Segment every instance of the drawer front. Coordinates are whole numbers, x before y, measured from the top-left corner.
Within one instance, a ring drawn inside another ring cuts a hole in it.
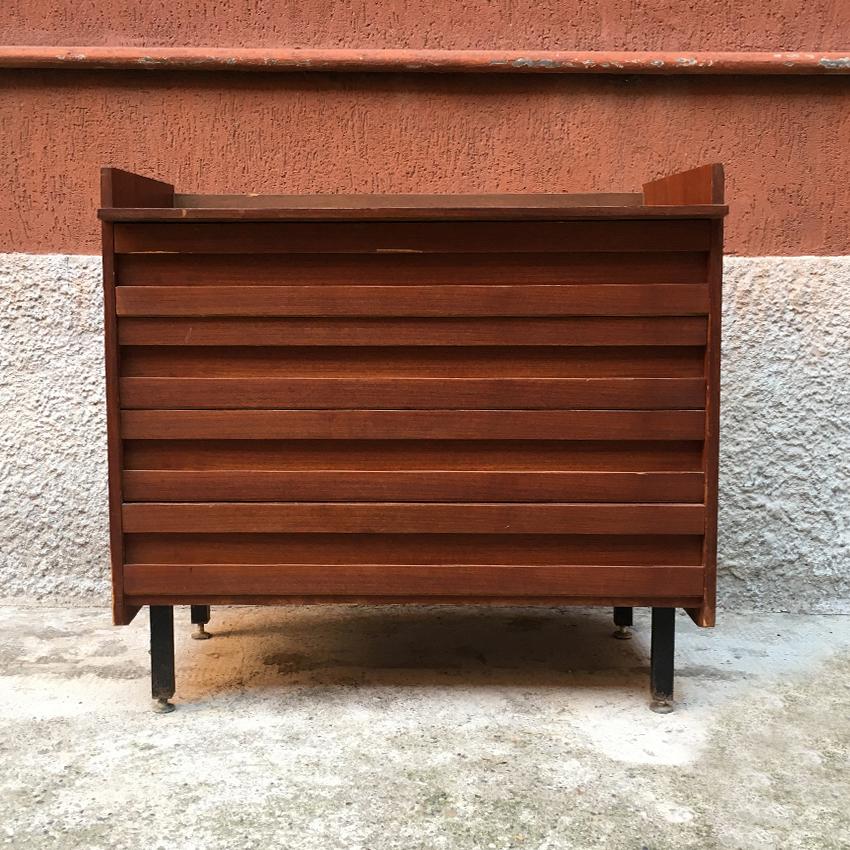
[[[669,599],[684,605],[702,596],[705,473],[704,458],[709,231],[706,221],[642,222],[128,224],[115,225],[126,593],[130,598],[419,597]]]

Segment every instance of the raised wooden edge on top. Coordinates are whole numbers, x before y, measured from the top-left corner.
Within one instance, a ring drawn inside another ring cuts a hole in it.
[[[97,212],[100,220],[116,222],[181,222],[298,221],[362,221],[366,220],[387,221],[468,220],[474,221],[535,220],[599,220],[723,218],[728,212],[728,206],[723,204],[628,206],[538,206],[505,202],[503,206],[453,206],[448,201],[450,196],[442,196],[446,204],[439,207],[370,206],[366,195],[362,204],[334,208],[311,205],[308,196],[304,196],[304,205],[272,208],[102,208]]]
[[[174,193],[171,185],[149,180],[119,169],[104,168],[114,182],[135,186],[138,182],[162,187],[163,191],[141,197],[131,192],[112,195],[112,205],[102,207],[97,213],[103,221],[274,221],[297,220],[491,220],[532,219],[544,220],[611,219],[721,218],[729,212],[723,198],[723,167],[718,164],[710,164],[645,183],[641,192],[621,193],[453,194],[205,195]],[[139,200],[150,205],[141,206]]]

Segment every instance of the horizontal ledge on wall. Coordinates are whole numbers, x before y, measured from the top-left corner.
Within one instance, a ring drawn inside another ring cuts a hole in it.
[[[850,52],[637,52],[518,50],[346,49],[167,47],[53,46],[0,46],[0,68],[21,69],[49,69],[72,68],[114,70],[163,70],[303,72],[492,73],[706,75],[809,75],[850,74]]]

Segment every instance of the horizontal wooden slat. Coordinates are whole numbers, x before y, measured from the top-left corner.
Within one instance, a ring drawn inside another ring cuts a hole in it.
[[[704,528],[704,507],[696,504],[484,504],[452,503],[432,504],[416,503],[127,503],[122,507],[123,527],[126,533],[142,532],[351,533],[479,533],[530,534],[539,533],[628,535],[633,534],[688,535],[701,534]]]
[[[493,596],[554,595],[580,596],[644,594],[662,599],[680,596],[698,596],[702,591],[703,569],[691,566],[533,566],[521,565],[467,566],[450,564],[427,566],[402,564],[397,566],[366,564],[335,566],[292,564],[241,565],[213,564],[128,564],[124,571],[124,588],[128,594],[299,594],[372,594],[391,595],[440,594],[458,596],[477,594]]]
[[[182,439],[216,439],[231,440],[254,439],[451,439],[484,440],[494,439],[601,440],[695,440],[704,436],[705,419],[703,410],[675,410],[655,411],[633,410],[482,411],[466,410],[391,411],[369,410],[326,411],[306,410],[125,410],[121,412],[121,430],[123,438],[157,440]]]
[[[709,247],[710,222],[697,220],[683,221],[533,222],[326,223],[190,223],[116,223],[114,227],[115,253],[173,252],[180,253],[310,253],[318,251],[364,253],[397,252],[478,252],[603,251],[706,251]]]
[[[354,349],[347,347],[197,347],[125,346],[121,358],[121,375],[127,377],[278,378],[327,377],[393,378],[420,377],[442,378],[567,377],[700,377],[704,370],[704,347],[659,347],[638,346],[622,347],[544,347],[517,349],[513,347],[362,347]]]
[[[211,318],[121,318],[118,323],[119,343],[126,346],[368,346],[523,346],[703,346],[706,341],[706,318],[694,317],[549,318],[405,319],[287,318],[281,319]]]
[[[452,596],[437,594],[409,594],[389,596],[373,594],[289,594],[237,595],[226,593],[212,594],[202,591],[189,594],[163,593],[124,595],[125,603],[139,608],[145,605],[163,605],[260,606],[325,605],[329,604],[352,605],[450,605],[455,606],[486,605],[490,607],[555,607],[564,605],[577,606],[613,607],[617,606],[650,607],[662,604],[667,607],[688,609],[701,604],[703,597],[699,595],[663,597],[631,594],[614,595],[615,587],[608,595],[580,596],[569,594],[533,596],[488,596],[483,594]]]
[[[702,470],[702,441],[528,440],[451,440],[437,439],[415,440],[384,439],[280,440],[146,440],[124,439],[123,468],[130,470],[255,470],[300,472],[309,470],[394,471],[427,472],[452,470],[456,471],[653,472]]]
[[[372,254],[160,254],[120,254],[116,256],[117,282],[122,285],[143,286],[297,285],[394,285],[451,284],[455,285],[601,283],[618,284],[657,283],[705,283],[707,279],[707,251],[662,251],[656,252],[570,252],[556,251],[512,253]]]
[[[338,470],[289,471],[247,470],[222,471],[196,470],[129,470],[123,474],[123,496],[128,502],[247,501],[414,501],[419,502],[464,501],[524,502],[529,501],[612,502],[666,502],[697,503],[702,501],[704,484],[703,475],[697,472],[627,473],[610,472],[398,471],[394,472]]]
[[[250,408],[377,409],[490,409],[494,408],[537,409],[587,408],[598,409],[659,409],[698,408],[704,405],[704,380],[700,378],[514,378],[492,379],[468,378],[374,378],[214,379],[200,378],[124,378],[120,382],[121,405],[126,408]]]
[[[160,533],[125,533],[125,559],[127,563],[282,563],[345,564],[357,563],[408,564],[524,564],[693,565],[702,564],[703,535],[480,534],[358,534],[354,540],[349,533]]]
[[[708,288],[702,284],[663,284],[607,285],[582,284],[557,286],[520,285],[490,286],[340,286],[144,287],[120,286],[115,290],[118,316],[318,316],[385,317],[516,316],[668,316],[702,315],[708,312]]]

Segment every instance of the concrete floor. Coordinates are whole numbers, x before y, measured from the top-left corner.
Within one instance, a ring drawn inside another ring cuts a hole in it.
[[[676,714],[661,716],[647,710],[648,614],[636,611],[636,635],[630,643],[611,639],[610,612],[599,610],[392,608],[213,609],[212,641],[189,641],[188,609],[178,609],[178,711],[165,716],[150,712],[146,612],[129,628],[111,628],[106,610],[0,607],[0,847],[73,850],[275,848],[330,850],[544,848],[819,850],[850,848],[850,617],[724,614],[716,630],[697,630],[683,615],[678,622]]]

